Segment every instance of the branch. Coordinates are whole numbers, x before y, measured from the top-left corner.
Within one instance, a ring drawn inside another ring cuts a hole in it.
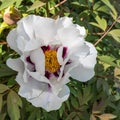
[[[68,0],[64,0],[60,2],[53,7],[52,7],[48,10],[50,11],[61,5],[67,1]]]
[[[0,41],[0,45],[4,45],[8,43],[7,42],[3,42],[5,41],[1,42]]]
[[[108,29],[103,35],[100,39],[98,39],[96,43],[95,42],[94,46],[98,46],[96,45],[103,40],[103,39],[113,27],[116,23],[118,21],[119,17],[112,23],[112,24]]]

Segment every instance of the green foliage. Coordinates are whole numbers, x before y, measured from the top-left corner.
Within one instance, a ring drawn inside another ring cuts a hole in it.
[[[22,102],[18,95],[13,91],[10,91],[7,97],[7,107],[8,113],[11,119],[12,120],[19,120],[20,118],[20,114],[19,107],[22,107]]]
[[[112,30],[108,33],[118,42],[120,42],[120,29],[115,29],[113,30]]]
[[[45,5],[47,3],[44,3],[40,1],[35,1],[31,7],[26,11],[29,11],[34,10],[41,7]]]
[[[63,4],[58,3],[62,0],[0,0],[0,61],[0,120],[108,120],[112,119],[116,120],[120,120],[120,113],[119,115],[120,109],[120,15],[120,1],[106,0],[78,0],[72,1],[74,0],[68,0]],[[68,16],[73,18],[73,22],[82,26],[86,27],[87,33],[86,40],[94,44],[100,39],[100,42],[96,46],[98,53],[98,57],[96,66],[95,71],[95,76],[89,81],[85,83],[79,82],[71,78],[70,77],[71,81],[68,85],[71,93],[69,99],[65,102],[64,102],[62,106],[59,110],[55,111],[47,112],[40,108],[37,108],[33,106],[24,99],[17,94],[19,87],[16,82],[15,79],[16,72],[7,67],[6,62],[6,58],[11,57],[16,58],[18,55],[14,51],[10,49],[6,42],[6,37],[11,29],[12,29],[17,25],[9,25],[4,22],[3,17],[4,11],[8,6],[12,5],[18,9],[23,17],[30,14],[34,14],[42,16],[46,16],[50,17],[54,19],[58,18],[60,16]]]

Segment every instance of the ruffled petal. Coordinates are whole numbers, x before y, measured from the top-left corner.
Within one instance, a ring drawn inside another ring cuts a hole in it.
[[[79,30],[72,26],[69,27],[61,29],[60,28],[57,32],[56,39],[60,41],[61,41],[62,45],[68,47],[68,49],[70,49],[75,50],[72,48],[76,48],[75,47],[80,45],[83,44],[84,38],[85,37],[81,37],[79,31]]]
[[[30,15],[22,19],[18,22],[18,26],[21,27],[19,26],[23,26],[23,28],[26,34],[29,36],[30,40],[34,40],[38,39],[36,40],[41,40],[41,43],[44,45],[48,45],[48,43],[54,39],[54,36],[56,32],[56,27],[52,27],[55,26],[55,20],[48,18],[46,18],[38,16],[32,15]]]
[[[97,52],[95,48],[91,43],[87,42],[86,43],[86,44],[89,48],[89,54],[87,56],[80,60],[80,62],[84,67],[89,68],[94,68],[94,67],[96,63]]]
[[[11,49],[15,50],[17,53],[21,54],[21,52],[18,48],[16,40],[17,38],[17,33],[16,29],[12,29],[14,30],[10,31],[7,37],[7,41]]]
[[[6,63],[9,67],[18,72],[22,72],[21,73],[24,71],[24,67],[23,63],[20,58],[14,59],[9,58]]]
[[[41,107],[45,109],[45,110],[49,112],[49,111],[54,110],[56,110],[60,108],[62,103],[63,102],[68,99],[70,92],[68,87],[64,86],[61,90],[58,95],[57,95],[53,93],[51,92],[53,91],[45,91],[42,93],[41,93],[39,97],[29,100],[31,99],[28,99],[29,103],[30,101],[34,106],[38,107]]]
[[[66,17],[61,17],[63,18],[58,18],[56,21],[57,30],[58,29],[65,28],[73,25],[72,20],[72,18]]]
[[[79,30],[81,36],[85,37],[86,33],[86,32],[85,28],[80,26],[76,24],[75,23],[75,27]]]
[[[91,69],[86,68],[81,65],[80,65],[76,67],[70,71],[71,77],[79,81],[84,82],[85,82],[91,79],[94,75],[94,69],[93,68]]]
[[[6,63],[9,67],[18,72],[18,76],[17,74],[16,79],[17,82],[20,86],[24,84],[23,76],[24,68],[24,67],[23,63],[20,58],[14,59],[9,58]]]
[[[84,82],[91,79],[94,75],[94,67],[96,63],[96,60],[97,52],[95,48],[91,43],[85,42],[85,44],[78,49],[78,52],[77,52],[70,58],[75,60],[72,61],[74,62],[78,61],[77,65],[70,71],[70,73],[73,78],[78,80]],[[77,59],[74,59],[75,56],[77,56]]]
[[[47,89],[48,89],[48,84],[40,82],[35,80],[31,77],[29,75],[29,80],[26,82],[21,86],[20,87],[19,91],[19,95],[21,95],[21,96],[26,98],[27,99],[33,99],[39,97],[42,92]]]

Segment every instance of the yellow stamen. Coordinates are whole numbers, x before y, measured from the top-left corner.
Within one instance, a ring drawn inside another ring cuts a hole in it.
[[[45,69],[50,72],[53,73],[57,71],[60,67],[60,64],[58,63],[57,56],[57,52],[54,50],[49,50],[45,51]]]

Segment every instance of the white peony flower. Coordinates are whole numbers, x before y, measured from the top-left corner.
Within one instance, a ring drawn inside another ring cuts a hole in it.
[[[70,76],[80,81],[84,82],[91,79],[94,75],[94,67],[96,63],[96,58],[97,54],[96,50],[92,44],[84,41],[85,35],[85,31],[84,27],[80,27],[80,26],[72,23],[72,19],[67,17],[60,18],[56,20],[51,19],[33,15],[29,15],[19,21],[17,27],[8,34],[7,41],[10,47],[14,50],[19,53],[20,57],[16,59],[9,58],[7,61],[7,65],[14,70],[18,72],[16,80],[20,86],[19,93],[22,97],[24,97],[36,107],[41,107],[48,111],[55,110],[59,109],[62,103],[63,102],[68,99],[70,93],[69,89],[66,85],[69,81]]]

